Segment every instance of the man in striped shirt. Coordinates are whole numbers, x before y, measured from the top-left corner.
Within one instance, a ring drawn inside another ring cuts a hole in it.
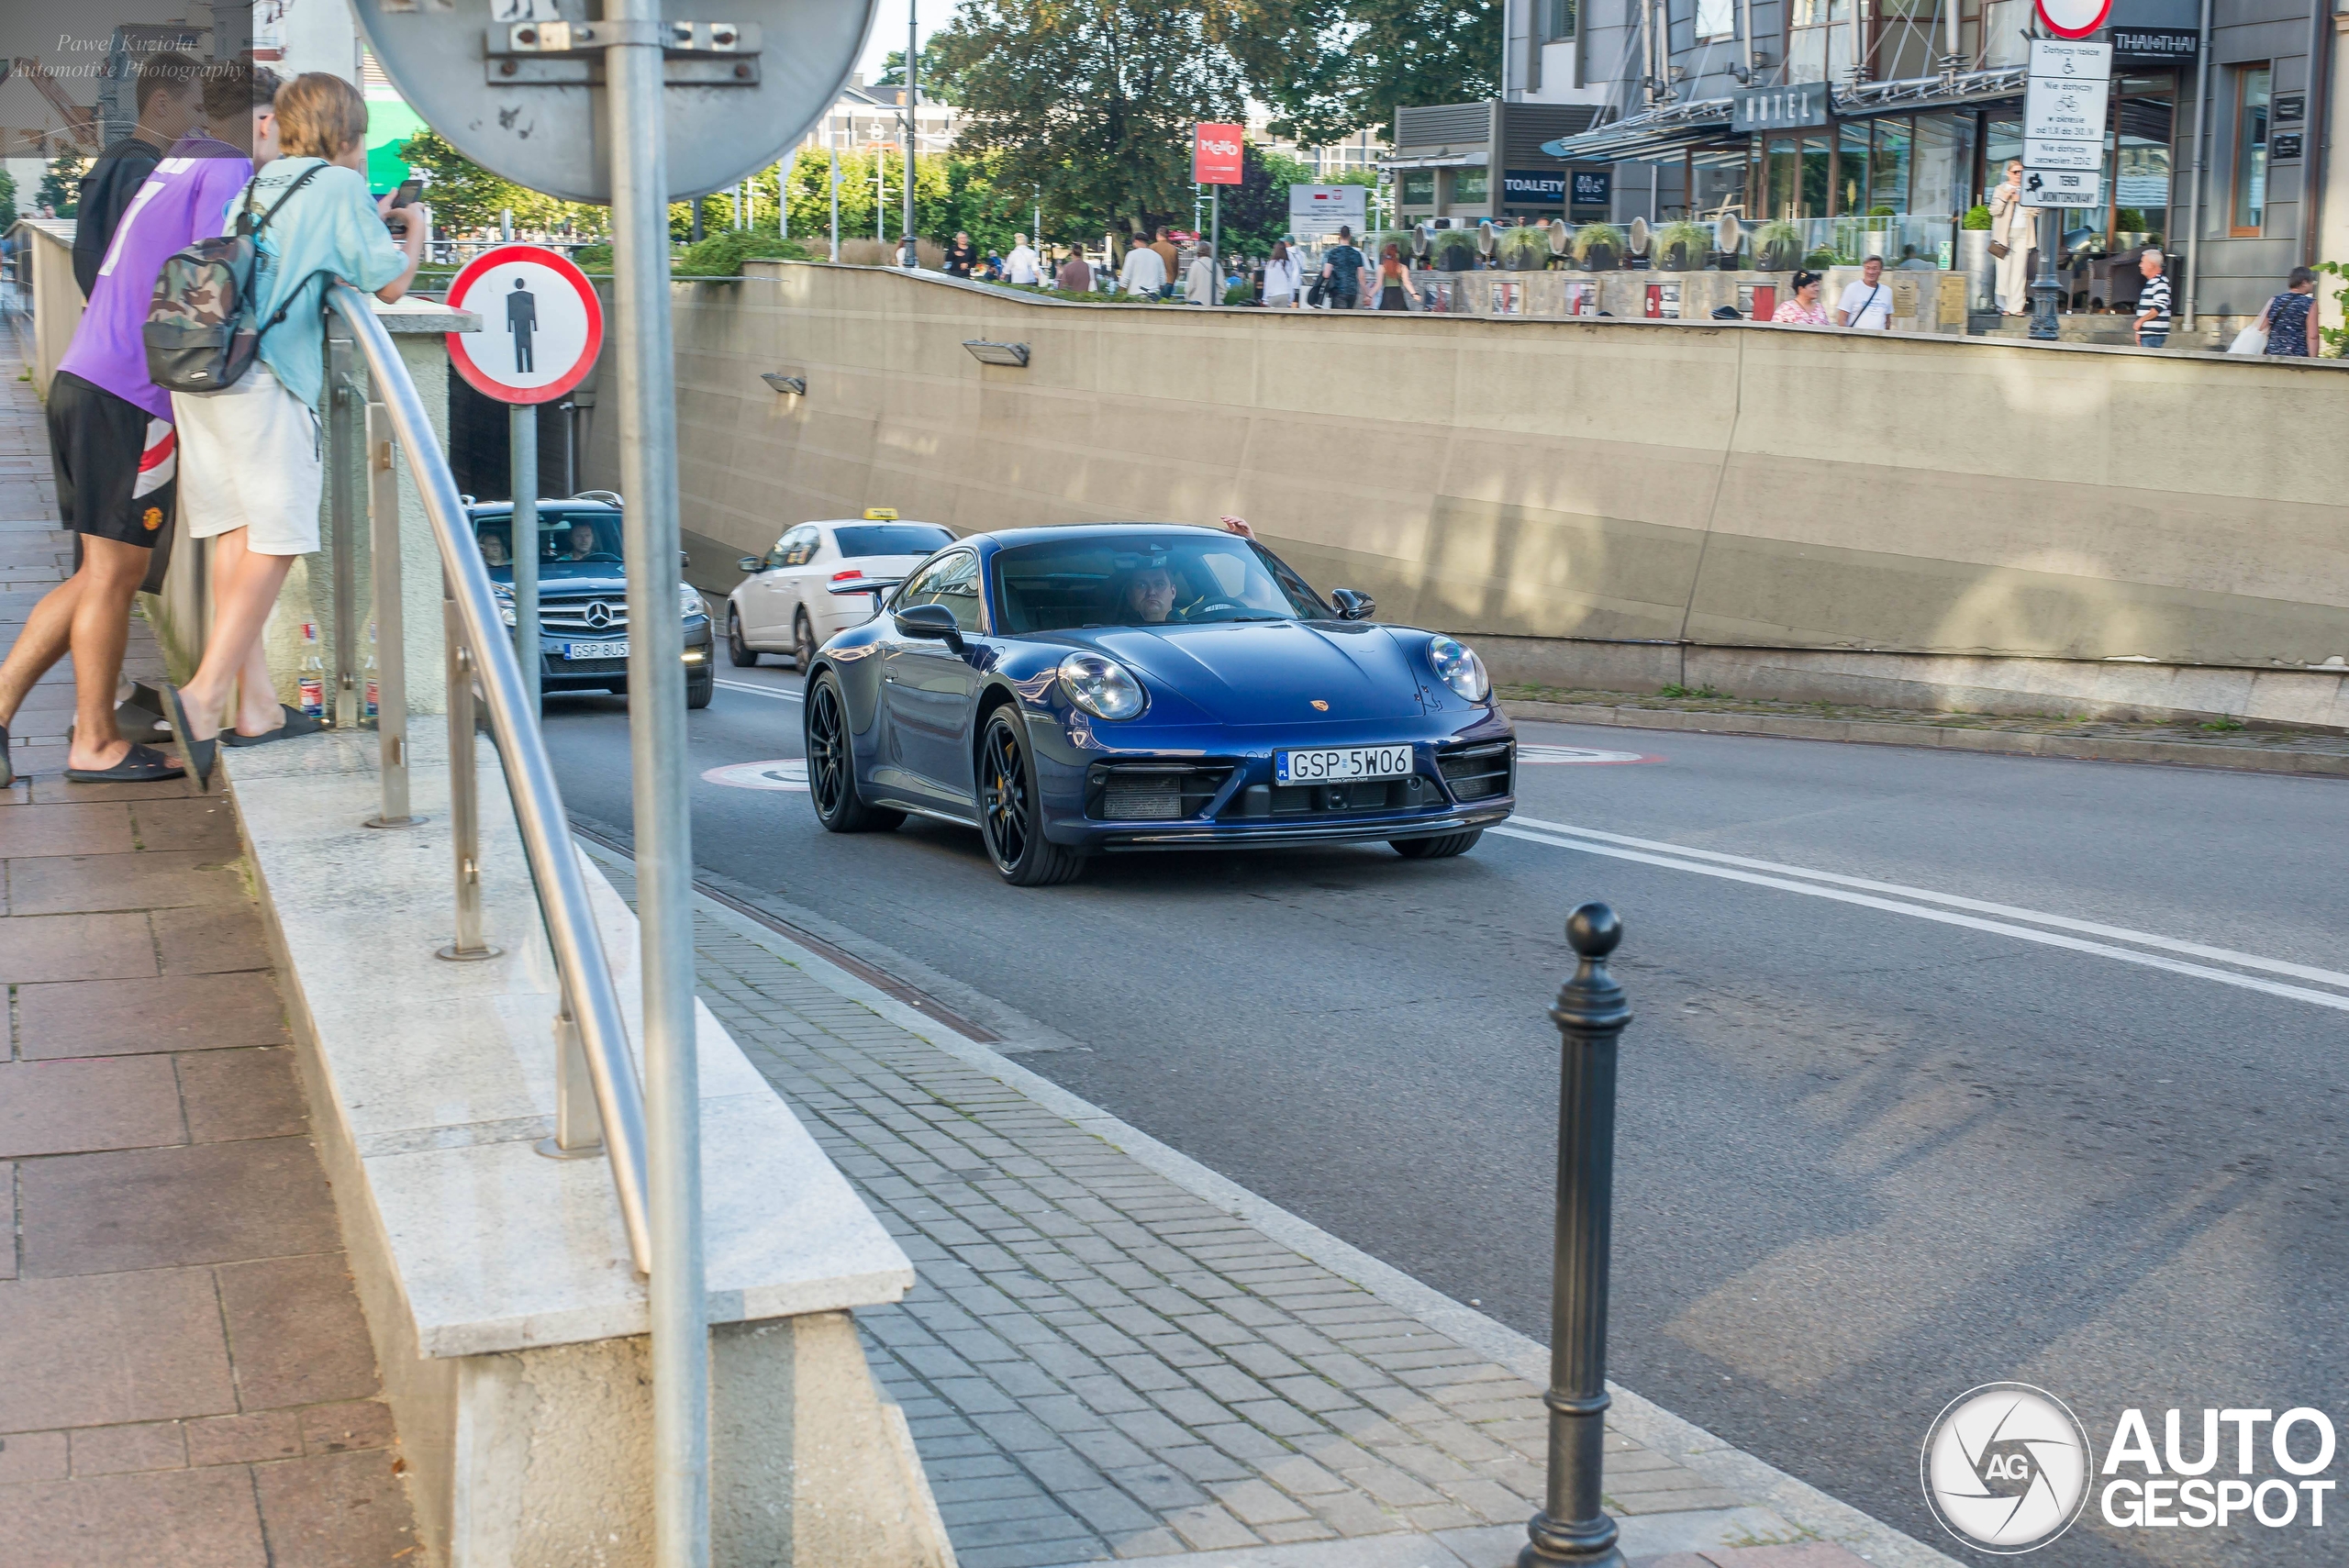
[[[2138,303],[2140,311],[2133,323],[2137,346],[2158,349],[2165,345],[2172,319],[2172,284],[2165,273],[2165,256],[2158,248],[2148,246],[2141,253],[2140,271],[2144,280]]]

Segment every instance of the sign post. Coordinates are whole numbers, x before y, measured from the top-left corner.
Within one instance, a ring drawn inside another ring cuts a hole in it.
[[[2040,273],[2032,285],[2032,307],[2029,336],[2035,340],[2055,340],[2059,336],[2055,305],[2062,290],[2055,274],[2056,253],[2062,245],[2061,208],[2100,206],[2105,134],[2111,75],[2112,46],[2063,39],[2032,40],[2025,109],[2022,206],[2043,209]],[[2110,0],[2040,0],[2042,17],[2056,31],[2100,27]]]
[[[1211,197],[1209,257],[1215,281],[1213,304],[1221,304],[1222,290],[1220,256],[1220,190],[1223,185],[1241,183],[1243,176],[1243,127],[1238,125],[1200,122],[1195,125],[1194,182],[1208,186]]]
[[[602,304],[585,276],[566,256],[535,245],[511,243],[484,251],[457,274],[448,292],[451,308],[477,312],[482,328],[446,335],[451,362],[464,380],[486,396],[508,404],[512,510],[508,546],[512,564],[517,652],[531,714],[540,715],[543,662],[540,644],[537,408],[572,391],[591,370],[603,346]]]

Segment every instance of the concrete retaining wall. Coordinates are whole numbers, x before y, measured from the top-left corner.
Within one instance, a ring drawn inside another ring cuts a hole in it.
[[[1578,685],[1733,651],[1735,692],[1869,701],[1964,700],[1967,705],[2112,713],[2229,712],[2301,722],[2349,724],[2349,517],[2319,433],[2349,392],[2343,365],[1729,324],[1482,318],[1067,304],[861,267],[752,262],[741,283],[677,284],[678,402],[685,529],[715,559],[764,549],[790,523],[885,505],[963,530],[1095,518],[1205,521],[1235,511],[1318,584],[1370,590],[1388,617],[1491,639],[1499,673]],[[980,365],[962,348],[972,338],[1030,343],[1027,369]],[[584,484],[614,483],[608,420],[589,430]],[[808,378],[805,397],[777,395],[758,378],[768,370]]]

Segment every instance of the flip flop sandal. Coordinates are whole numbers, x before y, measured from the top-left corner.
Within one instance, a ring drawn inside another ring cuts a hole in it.
[[[133,744],[122,762],[108,769],[65,769],[64,777],[70,781],[95,783],[145,783],[167,781],[184,777],[184,769],[163,753],[145,745]]]
[[[282,720],[278,726],[256,735],[247,735],[234,729],[225,730],[218,738],[221,744],[232,747],[247,747],[321,732],[325,728],[321,721],[289,706],[281,704]]]
[[[176,686],[165,683],[161,688],[167,710],[166,714],[187,771],[194,773],[203,792],[208,793],[212,775],[217,763],[218,745],[217,737],[199,740],[193,739],[180,691]]]

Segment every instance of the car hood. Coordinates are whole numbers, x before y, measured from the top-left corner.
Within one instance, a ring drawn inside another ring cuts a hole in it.
[[[1117,659],[1141,675],[1145,682],[1186,698],[1214,720],[1231,725],[1286,724],[1416,717],[1425,711],[1419,697],[1420,680],[1408,660],[1407,639],[1375,625],[1282,621],[1094,629],[1061,634]]]
[[[623,565],[596,562],[540,562],[539,573],[541,595],[603,595],[624,598],[628,586]],[[511,565],[488,568],[488,574],[494,583],[510,584],[514,579]]]

